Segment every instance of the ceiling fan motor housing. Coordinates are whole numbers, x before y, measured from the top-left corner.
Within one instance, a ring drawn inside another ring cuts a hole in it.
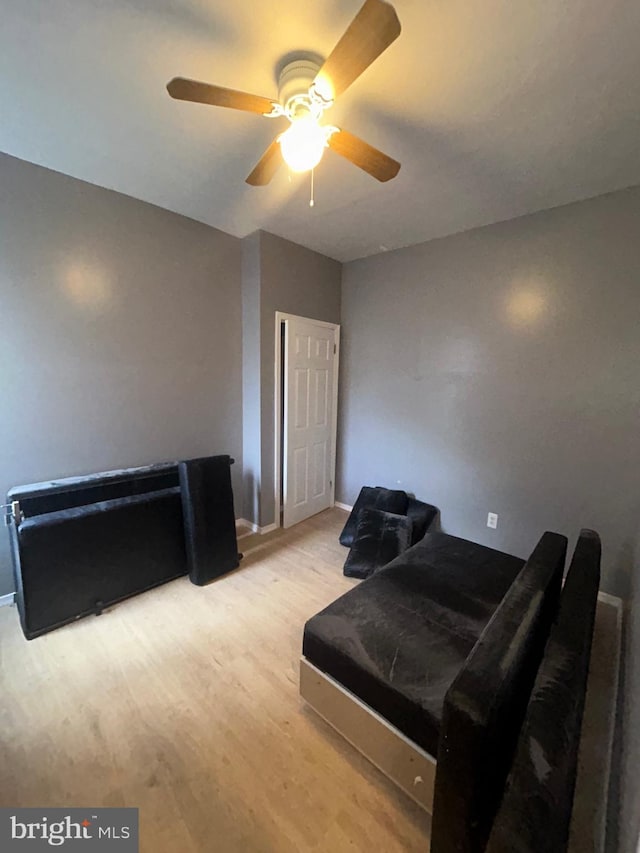
[[[299,59],[288,63],[280,73],[278,95],[280,104],[291,119],[301,118],[315,111],[313,103],[309,95],[309,89],[320,69],[317,63],[307,59]]]

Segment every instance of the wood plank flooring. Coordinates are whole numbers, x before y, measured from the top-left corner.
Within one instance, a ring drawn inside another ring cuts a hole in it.
[[[239,570],[201,589],[183,578],[122,603],[99,618],[91,617],[29,642],[22,637],[15,608],[0,607],[0,804],[10,806],[136,806],[140,808],[141,852],[160,853],[331,851],[426,851],[429,845],[430,819],[311,711],[302,707],[298,695],[298,665],[304,621],[356,583],[341,576],[346,551],[336,541],[347,514],[334,508],[288,531],[240,540],[246,555]]]
[[[346,552],[336,541],[347,514],[334,508],[286,531],[242,537],[240,547],[246,554],[239,570],[205,587],[194,587],[185,577],[124,602],[98,618],[90,617],[29,642],[22,636],[15,607],[0,607],[0,806],[138,806],[143,853],[263,853],[369,851],[427,851],[431,819],[298,699],[298,667],[304,621],[357,582],[344,578],[341,571]],[[616,704],[616,662],[620,639],[615,606],[600,601],[594,639],[570,850],[579,853],[603,850],[608,756]]]

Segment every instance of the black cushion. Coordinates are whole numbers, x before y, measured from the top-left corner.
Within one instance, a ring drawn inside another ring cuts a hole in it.
[[[432,755],[436,756],[444,695],[523,564],[523,560],[441,532],[428,532],[423,540],[334,602],[306,623],[303,638],[303,653],[310,662],[344,686]]]
[[[411,518],[375,509],[364,509],[360,511],[358,525],[352,546],[344,566],[344,574],[351,577],[362,578],[367,577],[405,551],[411,545],[412,523]]]
[[[567,850],[577,767],[578,753],[600,574],[600,540],[594,531],[582,530],[563,589],[557,624],[553,627],[536,679],[519,740],[517,753],[509,776],[503,801],[493,826],[487,852],[492,853],[563,853]]]
[[[429,527],[437,516],[438,512],[436,507],[412,497],[408,497],[407,516],[412,520],[412,540],[411,544],[415,544],[424,537]]]
[[[381,487],[374,487],[364,486],[361,490],[347,521],[339,538],[340,543],[347,547],[351,547],[355,536],[360,510],[367,508],[379,509],[400,515],[406,515],[408,502],[408,498],[406,492],[399,490],[391,490]]]
[[[190,580],[195,584],[202,585],[239,566],[230,466],[232,461],[228,455],[215,456],[181,461],[178,466],[181,490],[189,573]]]
[[[566,538],[554,533],[545,533],[483,632],[446,694],[442,716],[437,759],[431,843],[432,853],[481,853],[485,848],[492,823],[498,809],[530,694],[552,622],[555,617],[566,552]]]
[[[17,600],[24,633],[30,639],[81,616],[98,611],[104,606],[183,574],[187,571],[179,488],[168,489],[61,510],[27,518],[12,530]]]

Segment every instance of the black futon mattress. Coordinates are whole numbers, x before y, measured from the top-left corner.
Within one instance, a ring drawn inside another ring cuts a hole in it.
[[[340,683],[435,758],[437,752],[444,696],[495,610],[524,564],[523,560],[481,545],[440,532],[430,532],[417,544],[309,620],[304,629],[303,654],[308,661]]]

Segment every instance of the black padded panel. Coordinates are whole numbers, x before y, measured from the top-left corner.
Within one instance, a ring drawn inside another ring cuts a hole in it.
[[[25,518],[65,509],[177,487],[178,483],[178,474],[177,463],[171,462],[66,478],[11,488],[7,495],[7,502],[19,501],[22,514]]]
[[[356,532],[360,510],[367,508],[377,509],[401,515],[406,515],[408,500],[406,492],[399,490],[391,490],[381,487],[374,487],[364,486],[361,490],[347,521],[339,538],[340,543],[347,547],[351,547]]]
[[[557,623],[553,626],[536,679],[519,740],[517,753],[509,776],[503,801],[493,826],[487,849],[488,853],[565,853],[568,844],[582,722],[600,575],[600,539],[594,531],[583,530],[580,535],[562,593]]]
[[[412,523],[411,518],[375,509],[364,509],[360,511],[358,525],[352,546],[344,566],[344,575],[363,579],[371,575],[376,569],[381,568],[407,549],[411,545]]]
[[[334,602],[306,623],[303,638],[303,654],[314,665],[335,679],[432,755],[436,756],[444,695],[503,597],[523,565],[523,560],[441,532],[428,532],[423,540]]]
[[[186,560],[179,488],[171,489],[72,508],[25,519],[12,535],[16,569],[17,601],[24,632],[28,639],[102,608],[99,604],[107,605],[186,573]]]
[[[190,579],[194,584],[202,585],[239,566],[230,467],[232,461],[228,455],[219,455],[180,462],[178,467],[181,488],[188,562]]]
[[[438,508],[412,497],[408,497],[407,516],[412,520],[412,540],[411,544],[415,544],[424,537],[428,529],[438,515]]]
[[[546,532],[483,632],[446,694],[443,711],[437,761],[431,843],[431,853],[481,853],[485,848],[491,827],[501,799],[528,701],[552,621],[555,617],[566,553],[567,540],[563,535]]]

